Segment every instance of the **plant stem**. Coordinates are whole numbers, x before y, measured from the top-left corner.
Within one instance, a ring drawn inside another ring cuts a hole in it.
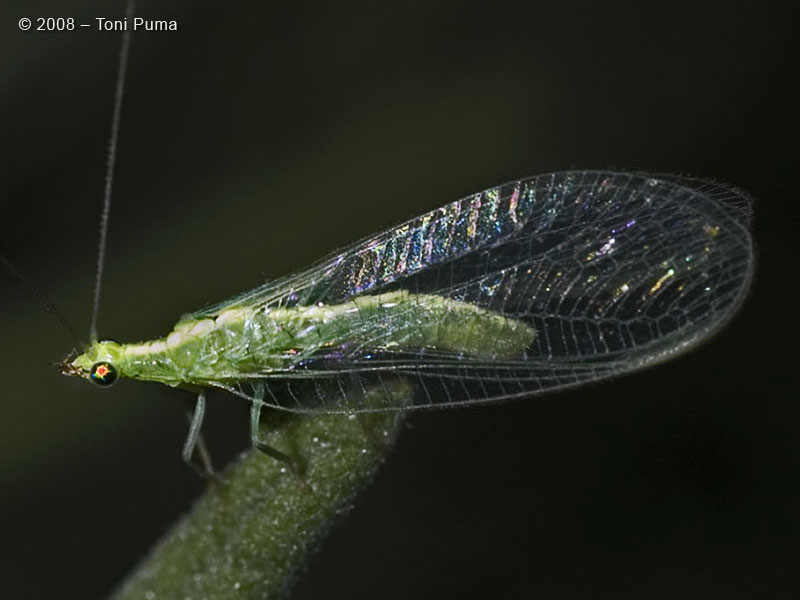
[[[285,598],[296,575],[319,545],[334,522],[351,508],[356,495],[372,478],[398,434],[402,420],[402,412],[385,412],[372,414],[296,416],[283,413],[272,414],[280,422],[262,430],[262,438],[272,446],[291,455],[300,464],[297,474],[286,465],[257,451],[250,451],[225,472],[219,485],[212,486],[187,515],[176,524],[112,596],[113,600],[192,598]],[[394,405],[403,404],[410,396],[410,387],[400,382],[381,388],[380,393],[395,396]],[[377,391],[367,391],[366,402],[370,402]]]

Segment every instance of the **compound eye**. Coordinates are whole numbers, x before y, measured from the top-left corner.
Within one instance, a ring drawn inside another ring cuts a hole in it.
[[[103,387],[107,387],[115,383],[118,378],[118,374],[116,368],[111,363],[105,362],[98,362],[93,365],[90,372],[90,380],[97,385]]]

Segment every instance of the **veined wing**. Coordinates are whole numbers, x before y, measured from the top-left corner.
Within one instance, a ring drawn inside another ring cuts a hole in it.
[[[745,194],[707,182],[670,176],[583,171],[543,175],[505,184],[462,199],[358,243],[293,276],[279,280],[191,317],[210,316],[232,305],[276,307],[336,304],[396,290],[465,302],[533,328],[532,344],[516,356],[477,356],[432,348],[395,347],[384,343],[400,312],[363,319],[347,343],[335,344],[284,371],[264,373],[274,392],[274,404],[294,410],[376,410],[357,405],[363,386],[399,376],[413,378],[419,386],[415,407],[482,402],[556,389],[637,369],[669,358],[693,346],[723,324],[741,303],[751,278],[753,262],[752,245],[748,229],[751,204]],[[332,396],[324,387],[338,389],[343,400],[338,406],[313,401]],[[277,377],[285,381],[285,391],[273,383]]]

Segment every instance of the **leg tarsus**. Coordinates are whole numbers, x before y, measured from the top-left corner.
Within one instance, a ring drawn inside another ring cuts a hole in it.
[[[201,429],[205,411],[205,390],[201,390],[196,401],[193,413],[188,413],[190,428],[183,446],[182,455],[183,461],[204,478],[212,485],[219,483],[219,479],[212,465],[211,458],[201,433]],[[201,462],[200,466],[192,459],[196,448]]]
[[[251,404],[250,421],[250,436],[252,446],[261,452],[279,461],[284,463],[297,475],[301,478],[299,466],[294,457],[270,446],[260,439],[259,429],[260,423],[260,416],[265,390],[263,382],[253,383],[254,393],[254,399]]]

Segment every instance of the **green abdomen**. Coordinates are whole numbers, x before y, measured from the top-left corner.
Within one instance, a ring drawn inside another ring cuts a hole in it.
[[[173,384],[240,380],[249,375],[284,369],[328,350],[341,349],[342,353],[380,351],[396,349],[429,349],[486,357],[510,357],[521,354],[534,340],[534,330],[524,323],[464,302],[431,295],[415,295],[403,290],[374,296],[364,296],[342,304],[286,308],[231,308],[222,312],[214,319],[180,322],[169,336],[156,342],[125,346],[126,370],[134,377],[158,380]]]

